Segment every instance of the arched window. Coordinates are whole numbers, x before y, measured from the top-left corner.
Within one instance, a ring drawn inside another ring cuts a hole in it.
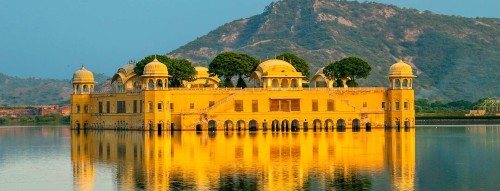
[[[298,88],[298,84],[297,79],[292,79],[291,83],[290,87],[291,85],[291,88],[295,89]]]
[[[81,92],[81,86],[79,85],[76,86],[76,91],[79,92]]]
[[[278,89],[279,87],[279,83],[277,79],[273,79],[272,82],[272,88],[274,89]]]
[[[397,79],[395,81],[395,87],[398,88],[401,86],[400,81],[401,80]]]
[[[150,89],[154,89],[155,85],[153,80],[151,78],[148,83],[148,88]]]
[[[135,81],[134,84],[134,90],[140,90],[141,89],[141,85],[139,81]]]
[[[404,79],[402,83],[402,87],[408,87],[408,80],[406,79]]]
[[[149,113],[153,113],[153,102],[148,102],[148,111]]]
[[[78,103],[76,106],[76,113],[80,113],[80,105]]]
[[[84,85],[83,88],[84,93],[85,92],[89,92],[89,88],[88,85]]]
[[[157,79],[157,87],[161,87],[159,88],[163,87],[163,82],[160,78],[158,81]]]
[[[88,113],[89,109],[89,106],[88,105],[84,105],[84,113]]]
[[[283,79],[281,83],[281,88],[288,88],[289,86],[288,80],[287,79]]]

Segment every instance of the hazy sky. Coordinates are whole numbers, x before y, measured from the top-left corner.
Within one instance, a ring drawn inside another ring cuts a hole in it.
[[[146,56],[154,53],[161,54],[167,53],[205,34],[223,24],[236,19],[248,17],[262,12],[265,6],[274,0],[49,0],[45,1],[37,0],[0,0],[0,72],[19,77],[36,77],[66,79],[71,78],[73,72],[83,64],[91,71],[111,75],[122,65],[131,59],[139,60]],[[374,0],[377,2],[388,3],[403,7],[430,10],[435,13],[459,15],[469,17],[500,17],[500,0]]]

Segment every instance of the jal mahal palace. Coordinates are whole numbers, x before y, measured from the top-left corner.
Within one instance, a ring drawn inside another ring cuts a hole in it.
[[[129,63],[119,68],[112,79],[112,90],[103,92],[94,91],[95,82],[92,72],[83,67],[75,72],[72,79],[73,89],[71,96],[71,129],[102,129],[168,131],[190,130],[203,131],[229,130],[242,131],[304,131],[311,130],[330,131],[355,130],[377,128],[411,128],[415,127],[414,92],[412,88],[414,76],[411,66],[400,60],[391,66],[387,76],[388,80],[387,87],[333,87],[334,81],[326,78],[321,69],[316,72],[309,82],[304,81],[304,76],[289,63],[283,60],[273,59],[260,63],[249,79],[253,87],[249,88],[218,88],[219,78],[216,76],[210,76],[206,67],[196,66],[196,81],[184,82],[184,88],[168,88],[169,73],[166,65],[155,59],[144,67],[143,75],[137,75],[134,71],[135,63]],[[304,83],[309,83],[309,87],[303,87]]]

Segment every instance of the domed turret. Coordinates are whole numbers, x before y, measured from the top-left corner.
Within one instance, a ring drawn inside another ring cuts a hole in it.
[[[88,93],[93,92],[94,86],[94,77],[92,72],[88,70],[82,65],[81,69],[77,70],[73,75],[73,81],[72,79],[73,86],[73,90],[75,94]]]
[[[401,58],[397,63],[393,64],[390,68],[388,77],[390,82],[390,88],[395,89],[411,89],[412,87],[412,79],[417,76],[413,75],[412,67],[404,62]]]
[[[144,68],[143,76],[168,76],[168,70],[166,65],[160,62],[155,58],[152,62],[148,63]]]
[[[82,65],[81,69],[77,70],[73,75],[73,83],[94,83],[94,77],[92,72],[88,70],[83,66]]]
[[[399,61],[391,66],[389,70],[389,76],[398,76],[403,77],[401,76],[409,77],[413,77],[413,74],[412,67],[406,63],[405,64],[401,58]]]

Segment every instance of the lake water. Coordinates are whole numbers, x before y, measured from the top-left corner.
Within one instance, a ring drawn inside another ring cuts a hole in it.
[[[294,133],[278,132],[201,132],[165,132],[160,135],[156,132],[73,131],[65,127],[0,127],[0,190],[204,190],[302,190],[433,190],[498,190],[500,186],[500,125],[487,126],[420,126],[409,131],[374,129],[370,132],[350,132],[304,132]]]

